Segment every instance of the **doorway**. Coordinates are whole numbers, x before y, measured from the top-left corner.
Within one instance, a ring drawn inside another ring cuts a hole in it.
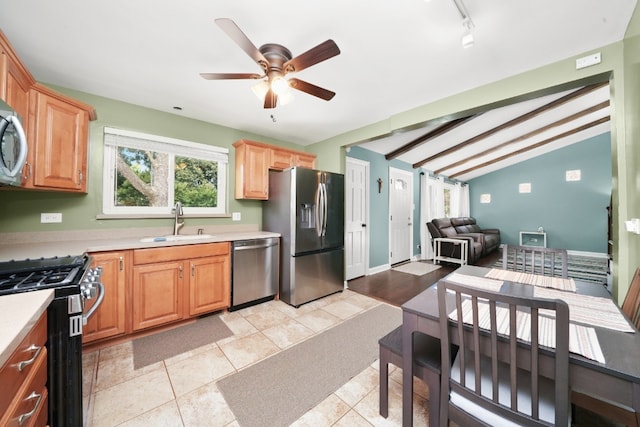
[[[390,250],[389,261],[391,265],[410,260],[411,258],[413,242],[413,175],[411,172],[390,167],[389,172],[389,233]]]
[[[369,162],[346,157],[345,192],[345,250],[346,280],[348,280],[365,275],[368,268],[369,227],[367,227],[369,214],[368,210],[369,190]]]

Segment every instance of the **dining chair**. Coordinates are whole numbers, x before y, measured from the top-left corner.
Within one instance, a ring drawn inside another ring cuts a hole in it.
[[[413,333],[414,343],[413,374],[424,381],[429,389],[429,425],[436,425],[438,421],[440,376],[441,366],[440,339],[419,333]],[[402,326],[399,326],[379,340],[379,359],[380,367],[379,382],[380,386],[379,401],[379,413],[383,418],[388,418],[388,381],[389,363],[402,367]]]
[[[622,311],[637,328],[640,329],[640,268],[637,268],[633,277],[626,295],[622,305]]]
[[[630,408],[626,408],[603,400],[593,396],[573,390],[571,397],[572,404],[586,409],[592,412],[605,417],[610,420],[617,423],[632,427],[640,427],[640,415]],[[622,310],[631,322],[635,324],[636,328],[640,330],[640,268],[637,268],[633,277],[629,288],[622,305]]]
[[[503,294],[441,280],[438,284],[438,301],[441,347],[441,356],[443,360],[449,357],[451,343],[459,344],[457,357],[451,368],[444,363],[441,375],[440,426],[446,426],[450,420],[461,426],[483,425],[504,426],[509,425],[570,426],[568,371],[569,315],[568,305],[564,301]],[[546,343],[555,343],[555,349],[546,348]],[[454,313],[454,320],[449,318],[449,313]]]
[[[568,258],[566,249],[525,246],[509,245],[505,244],[503,247],[503,257],[502,268],[506,270],[518,271],[539,274],[547,276],[568,278]]]

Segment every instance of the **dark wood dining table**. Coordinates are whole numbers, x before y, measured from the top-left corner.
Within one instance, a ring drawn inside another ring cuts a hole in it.
[[[605,358],[604,364],[575,353],[570,353],[569,370],[569,384],[572,390],[581,392],[631,408],[640,414],[640,332],[624,332],[591,325],[587,325],[595,329],[599,343]],[[403,335],[403,426],[411,426],[413,422],[413,378],[412,365],[413,343],[412,334],[418,332],[440,338],[438,299],[435,284],[402,305],[403,315],[402,331]],[[612,298],[604,286],[588,282],[576,281],[576,293],[598,297]],[[504,281],[500,292],[532,296],[534,286],[526,284]],[[464,265],[453,273],[484,278],[491,268]],[[552,363],[553,359],[548,357],[541,363]],[[429,390],[430,396],[441,390]],[[455,308],[452,304],[451,311]]]

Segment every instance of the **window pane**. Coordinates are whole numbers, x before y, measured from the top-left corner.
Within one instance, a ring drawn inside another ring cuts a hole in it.
[[[217,188],[218,180],[218,163],[216,162],[185,157],[176,156],[175,161],[174,189],[175,193],[175,200],[181,202],[184,207],[218,207],[218,202],[217,198],[218,194]]]
[[[115,206],[168,206],[167,181],[169,165],[169,154],[128,148],[124,147],[118,147],[116,183]]]
[[[445,188],[443,194],[444,192],[444,207],[445,217],[450,217],[451,211],[451,193],[450,189],[446,188]]]

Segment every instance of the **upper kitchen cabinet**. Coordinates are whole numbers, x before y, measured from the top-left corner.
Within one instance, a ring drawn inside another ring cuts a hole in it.
[[[12,107],[21,117],[24,128],[27,129],[28,125],[28,115],[29,89],[35,82],[32,76],[19,60],[8,41],[0,30],[0,98]]]
[[[89,121],[96,119],[95,110],[90,106],[62,95],[36,82],[30,90],[29,104],[30,122],[28,134],[29,149],[27,163],[23,169],[23,187],[44,190],[53,190],[73,192],[87,192],[87,165],[88,127]]]
[[[269,169],[280,170],[296,166],[314,169],[316,156],[308,153],[284,148],[249,140],[240,140],[234,143],[236,159],[235,176],[235,199],[249,199],[268,200],[268,179]]]

